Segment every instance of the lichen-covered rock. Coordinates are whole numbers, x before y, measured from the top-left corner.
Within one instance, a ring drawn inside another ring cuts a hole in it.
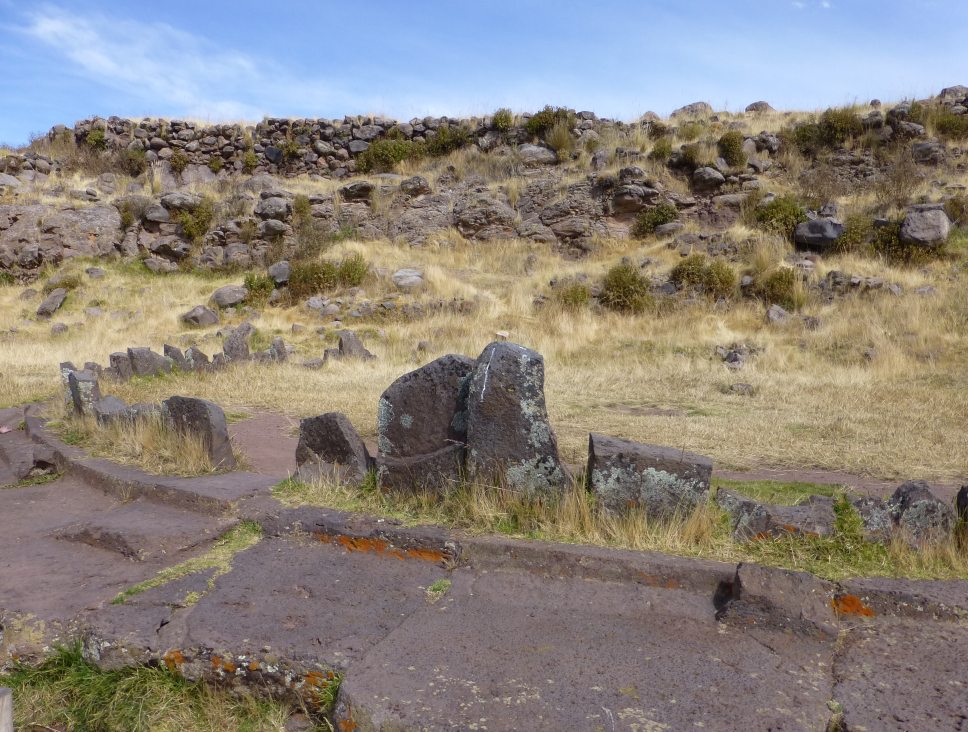
[[[381,395],[378,408],[378,475],[383,486],[398,489],[419,489],[444,490],[457,484],[463,465],[463,456],[467,433],[466,399],[468,382],[475,363],[472,359],[458,355],[446,355],[397,379]]]
[[[515,237],[515,212],[507,203],[489,194],[474,193],[462,198],[456,203],[454,211],[457,228],[464,237],[483,240],[510,238]]]
[[[865,540],[879,542],[886,542],[890,540],[894,527],[894,520],[889,505],[883,499],[872,497],[861,497],[850,502],[862,520]]]
[[[174,367],[182,371],[188,371],[190,368],[182,351],[178,347],[168,344],[164,344],[163,349],[164,356],[172,360]]]
[[[102,398],[95,403],[93,407],[93,413],[98,423],[104,425],[130,418],[128,405],[124,402],[116,397],[109,395]]]
[[[343,359],[373,360],[377,357],[366,349],[362,342],[355,332],[347,330],[338,331],[338,351],[330,355]]]
[[[487,346],[478,358],[470,381],[467,402],[467,467],[468,477],[473,481],[490,483],[497,482],[526,494],[543,494],[560,492],[568,479],[559,457],[556,437],[548,419],[544,391],[544,362],[541,355],[532,350],[510,342],[494,342]]]
[[[97,374],[88,370],[75,370],[68,373],[68,381],[71,394],[71,399],[74,413],[81,416],[94,414],[94,406],[101,398]]]
[[[244,323],[231,331],[226,338],[223,344],[223,354],[225,359],[230,362],[246,361],[251,357],[248,339],[251,333],[252,329],[247,323]]]
[[[213,467],[232,470],[236,464],[229,437],[226,417],[223,410],[217,405],[207,400],[188,397],[174,396],[162,402],[162,416],[171,423],[174,428],[180,431],[197,435],[201,438],[208,451]]]
[[[300,475],[305,479],[319,474],[345,481],[361,481],[372,466],[373,462],[363,441],[347,417],[341,413],[333,412],[301,420],[295,461],[300,468]]]
[[[185,359],[188,366],[189,370],[196,371],[206,369],[211,365],[210,360],[207,355],[195,346],[191,346],[185,353]]]
[[[643,444],[608,436],[593,433],[589,435],[588,486],[608,511],[621,512],[634,508],[641,508],[647,515],[663,518],[687,514],[707,499],[713,463],[709,458],[671,448]]]
[[[914,544],[949,534],[955,525],[955,515],[952,507],[939,499],[931,492],[928,484],[923,481],[908,481],[899,486],[887,503],[895,523]]]
[[[740,541],[789,535],[814,536],[830,536],[834,531],[836,518],[833,499],[825,496],[812,496],[797,505],[782,505],[762,503],[721,488],[716,495],[717,504],[729,517],[733,538]]]

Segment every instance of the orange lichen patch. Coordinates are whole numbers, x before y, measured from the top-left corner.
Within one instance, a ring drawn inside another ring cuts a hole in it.
[[[256,661],[251,661],[247,667],[248,671],[253,672],[259,670],[260,666],[260,663]]]
[[[185,663],[185,659],[181,651],[175,649],[167,651],[163,656],[162,659],[169,671],[174,672],[179,671],[178,667]]]
[[[352,718],[348,717],[338,721],[337,726],[340,732],[355,732],[359,726],[357,724]]]
[[[237,665],[231,660],[216,655],[212,657],[211,664],[213,671],[223,671],[226,673],[235,673],[237,669]]]
[[[317,671],[312,671],[307,673],[304,680],[305,680],[306,685],[316,688],[324,688],[328,687],[330,683],[330,679],[327,675]]]
[[[872,617],[876,614],[873,609],[863,603],[860,598],[854,595],[846,594],[837,596],[831,601],[833,607],[838,614],[847,615],[852,615],[866,617]]]
[[[672,578],[664,578],[660,576],[648,574],[644,572],[638,572],[639,576],[643,583],[650,587],[668,589],[681,589],[681,583]]]
[[[320,542],[330,544],[337,544],[346,550],[352,552],[372,553],[402,560],[407,558],[433,562],[442,562],[446,557],[442,551],[431,549],[417,548],[401,549],[393,546],[385,540],[371,537],[355,537],[343,535],[334,535],[318,532],[313,535]]]

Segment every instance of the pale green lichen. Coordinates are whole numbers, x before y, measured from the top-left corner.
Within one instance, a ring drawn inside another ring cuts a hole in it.
[[[414,420],[412,415],[407,414],[403,414],[400,418],[400,422],[402,426],[406,429],[410,429],[412,427]]]
[[[390,454],[394,447],[387,437],[387,433],[393,419],[393,408],[391,403],[385,398],[381,397],[378,404],[377,416],[378,436],[377,441],[378,449],[381,454]]]
[[[651,467],[641,471],[631,466],[611,465],[603,469],[596,468],[591,471],[591,485],[607,509],[620,511],[632,506],[640,506],[649,511],[668,516],[682,510],[688,510],[701,503],[709,486],[702,480],[685,478]]]

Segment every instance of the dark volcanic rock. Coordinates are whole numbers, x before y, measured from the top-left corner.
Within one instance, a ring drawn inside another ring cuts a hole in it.
[[[955,525],[955,514],[950,506],[936,497],[931,491],[927,483],[923,481],[909,481],[899,486],[887,503],[896,524],[913,542],[917,543],[949,533]]]
[[[188,397],[174,396],[162,402],[162,415],[170,421],[176,430],[200,436],[208,451],[213,465],[217,468],[228,469],[234,468],[236,464],[229,438],[226,418],[223,410],[217,405],[207,400]]]
[[[128,355],[130,362],[133,376],[152,377],[171,372],[173,364],[171,360],[145,347],[128,348]]]
[[[208,307],[201,305],[197,305],[191,310],[181,315],[181,320],[192,325],[199,326],[207,326],[219,323],[219,317],[217,313]]]
[[[36,313],[39,317],[46,318],[50,318],[55,312],[61,308],[68,294],[66,289],[62,288],[57,288],[52,291],[44,300],[37,309]]]
[[[567,477],[559,458],[556,438],[548,419],[544,393],[544,360],[537,352],[509,342],[495,342],[487,346],[477,360],[469,385],[467,436],[467,468],[470,479],[489,483],[498,482],[528,494],[558,492],[564,487]]]
[[[93,411],[98,423],[103,424],[107,424],[130,417],[127,404],[116,397],[108,395],[102,398],[94,404]]]
[[[347,417],[341,413],[333,412],[301,420],[300,425],[299,440],[296,450],[296,461],[302,477],[310,477],[315,471],[342,480],[361,481],[372,466],[372,460],[366,447],[359,435]]]
[[[647,515],[665,518],[688,513],[707,498],[713,462],[708,458],[671,448],[642,444],[618,438],[592,433],[589,437],[588,479],[590,488],[608,510],[618,512],[641,507]]]
[[[442,489],[454,484],[460,477],[466,433],[466,386],[474,365],[474,360],[458,355],[446,355],[399,378],[385,390],[379,402],[378,421],[378,474],[383,485],[399,489],[426,488]]]
[[[74,413],[80,415],[90,415],[94,413],[94,406],[101,398],[97,374],[92,371],[86,370],[77,370],[69,372],[68,379]]]

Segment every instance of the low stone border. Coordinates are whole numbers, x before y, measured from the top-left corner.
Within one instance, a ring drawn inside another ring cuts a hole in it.
[[[248,472],[235,472],[189,478],[157,476],[135,468],[118,465],[106,459],[92,458],[79,449],[65,444],[45,429],[46,421],[27,408],[25,412],[25,430],[31,440],[50,449],[53,453],[58,470],[72,473],[90,486],[127,500],[142,497],[149,500],[213,515],[219,515],[235,509],[242,500],[269,495],[276,480],[271,477]]]

